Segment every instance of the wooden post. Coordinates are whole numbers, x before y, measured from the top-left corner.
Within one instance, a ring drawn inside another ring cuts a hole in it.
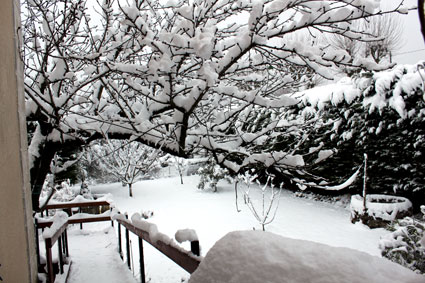
[[[35,238],[36,246],[37,262],[37,270],[40,265],[40,252],[39,241],[38,224],[38,220],[39,219],[35,218]]]
[[[140,269],[141,283],[145,283],[145,275],[144,258],[143,241],[143,240],[140,236],[139,239],[139,255]]]
[[[54,277],[52,257],[51,244],[51,240],[52,239],[48,238],[46,240],[45,238],[46,254],[46,260],[47,270],[48,282],[53,283],[54,281]]]
[[[114,222],[111,218],[111,226],[114,227]],[[110,209],[110,212],[112,212],[113,208],[112,210],[112,206]]]
[[[199,241],[191,241],[191,251],[194,255],[199,256],[200,256],[200,250]]]
[[[122,250],[121,237],[121,225],[118,221],[118,246],[119,254],[121,258],[122,260],[123,258]]]
[[[81,222],[80,224],[80,230],[84,229],[83,228],[83,224]],[[82,211],[81,206],[79,209],[79,213],[83,212]]]
[[[61,236],[60,237],[60,238],[62,245],[62,254],[65,254],[66,250],[65,249],[65,237],[63,232]]]
[[[130,251],[129,231],[126,227],[125,231],[126,241],[126,246],[127,260],[127,264],[129,269],[131,270],[131,266]],[[125,216],[127,220],[128,218],[128,214],[126,212]]]
[[[63,256],[62,251],[63,247],[62,246],[62,236],[60,236],[60,237],[57,242],[58,242],[58,257],[59,261],[58,263],[60,272],[62,275],[64,271],[63,266],[64,264],[62,254]]]
[[[65,248],[65,253],[66,257],[69,257],[69,252],[68,243],[67,230],[66,228],[64,232]]]

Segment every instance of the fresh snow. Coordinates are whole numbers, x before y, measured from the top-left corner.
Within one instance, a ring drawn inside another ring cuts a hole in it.
[[[177,242],[182,243],[186,241],[192,242],[193,241],[198,241],[198,237],[196,231],[192,229],[180,229],[182,230],[178,230],[175,234],[175,238]]]
[[[127,190],[118,183],[112,184],[91,186],[92,193],[109,193],[113,195],[115,206],[123,213],[127,212],[135,220],[142,221],[136,213],[140,214],[144,211],[149,210],[154,212],[153,216],[146,221],[155,225],[157,230],[171,238],[179,231],[189,228],[196,232],[201,248],[201,256],[205,256],[214,244],[221,238],[231,231],[261,229],[240,197],[238,205],[241,212],[236,211],[234,184],[219,182],[217,194],[207,190],[202,191],[196,188],[200,177],[196,176],[185,176],[184,185],[180,185],[180,177],[174,177],[142,181],[135,184],[133,188],[134,198],[128,197]],[[297,198],[293,192],[282,191],[280,202],[275,221],[265,227],[267,231],[286,237],[320,243],[335,247],[344,247],[364,252],[376,256],[380,256],[380,251],[378,245],[380,237],[390,232],[383,229],[371,229],[359,223],[351,224],[349,208],[343,205],[325,203],[303,198]],[[96,237],[107,236],[109,243],[104,242],[104,246],[110,245],[110,252],[119,258],[116,248],[116,239],[109,234],[93,233],[89,231],[83,241],[80,234],[77,243],[73,233],[69,238],[70,254],[74,264],[86,257],[91,258],[97,262],[96,268],[85,265],[89,270],[83,270],[83,265],[79,265],[79,277],[72,277],[70,283],[83,282],[83,274],[86,282],[97,281],[97,269],[104,265],[111,265],[109,257],[92,255],[90,241],[97,242]],[[152,282],[182,282],[190,277],[188,273],[148,244],[144,245],[146,273],[146,278]],[[135,268],[134,275],[138,280],[139,276],[138,268],[138,241],[136,236],[130,233],[130,238],[132,242],[132,257]],[[190,251],[190,242],[183,242],[180,247]],[[122,261],[114,262],[114,267],[123,265]],[[105,280],[101,282],[125,282],[126,281]],[[251,198],[261,197],[252,191]],[[75,248],[82,254],[76,258]],[[106,227],[111,223],[97,223]],[[83,234],[87,226],[95,224],[85,224]],[[123,230],[121,238],[125,238]]]
[[[45,229],[42,234],[43,238],[45,239],[53,237],[56,232],[68,221],[68,217],[67,213],[63,212],[64,211],[60,211],[56,213],[51,220],[53,221],[52,225],[48,228]]]
[[[67,283],[95,282],[109,283],[134,283],[138,282],[133,276],[132,272],[127,268],[127,264],[121,260],[117,251],[117,239],[112,228],[110,223],[94,223],[90,224],[84,224],[84,230],[79,230],[78,225],[71,227],[68,232],[68,239],[70,259],[72,260],[71,271]]]
[[[344,282],[357,283],[372,282],[377,283],[424,282],[424,277],[386,259],[375,257],[365,253],[346,248],[337,248],[308,241],[292,239],[266,232],[254,231],[246,231],[242,232],[231,232],[221,239],[213,246],[190,279],[188,283],[212,283],[216,282],[237,283],[243,282],[248,283],[264,282],[271,283],[313,282],[336,283]]]
[[[401,267],[379,263],[380,252],[379,247],[379,239],[390,232],[381,228],[372,230],[360,223],[351,224],[347,197],[344,202],[333,204],[298,197],[293,193],[285,190],[281,192],[280,202],[275,220],[266,227],[267,232],[257,231],[251,235],[264,239],[256,247],[255,257],[241,262],[228,263],[230,268],[241,267],[240,271],[246,272],[246,265],[250,262],[266,262],[275,259],[280,252],[286,252],[285,256],[279,256],[279,262],[289,266],[291,271],[280,274],[281,278],[289,278],[304,274],[308,275],[320,269],[324,268],[320,276],[324,276],[324,282],[352,282],[370,273],[365,264],[357,261],[378,262],[378,273],[390,266],[395,277],[404,275],[406,271]],[[219,181],[217,193],[197,189],[199,176],[184,176],[184,185],[180,185],[180,177],[173,177],[141,181],[134,185],[133,198],[128,197],[127,190],[119,183],[91,186],[91,191],[96,194],[103,193],[111,193],[116,207],[110,215],[114,218],[125,219],[124,214],[128,213],[133,224],[148,229],[154,239],[167,242],[174,246],[190,251],[190,241],[199,239],[202,255],[207,260],[209,251],[223,236],[233,231],[260,230],[261,228],[239,195],[238,206],[240,213],[236,211],[234,185]],[[113,229],[110,222],[86,223],[81,231],[78,225],[69,225],[68,236],[70,258],[72,262],[68,283],[93,282],[139,282],[140,275],[139,268],[138,237],[130,232],[132,272],[127,269],[125,246],[125,230],[122,226],[122,239],[124,262],[120,259],[117,247],[117,224]],[[146,242],[143,248],[147,282],[163,283],[186,282],[191,277],[188,273]],[[352,271],[366,268],[364,273],[351,273],[343,274],[341,265],[353,263]],[[220,280],[214,282],[286,282],[284,281],[268,281],[268,276],[259,281],[245,280],[232,281]],[[249,196],[255,201],[260,200],[261,192],[252,188]],[[154,215],[145,221],[140,216],[143,211],[152,211]],[[326,269],[321,264],[331,264],[333,259],[337,263]],[[256,268],[255,271],[262,276],[266,269]],[[362,282],[396,282],[380,280],[365,280]],[[271,269],[271,273],[284,272],[277,267]],[[330,277],[330,271],[339,278],[331,281]],[[229,245],[229,253],[236,255],[233,251],[235,246]],[[191,282],[201,282],[195,274]],[[309,266],[302,272],[298,270],[303,266]],[[248,244],[255,240],[249,240],[239,245]],[[44,245],[40,236],[42,255]],[[310,282],[301,279],[293,282]],[[264,241],[270,237],[276,241]],[[228,237],[217,244],[228,241]],[[340,246],[344,249],[333,249]],[[122,213],[117,215],[117,209]],[[300,262],[297,266],[294,262]]]

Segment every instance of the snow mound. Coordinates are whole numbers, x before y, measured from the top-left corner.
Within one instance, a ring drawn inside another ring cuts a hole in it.
[[[175,240],[176,238],[177,242],[182,243],[186,241],[192,242],[193,241],[198,241],[198,237],[196,231],[192,229],[180,229],[182,230],[178,230],[175,234]]]
[[[42,235],[43,235],[44,240],[45,239],[53,237],[56,232],[68,221],[68,214],[62,211],[57,211],[55,215],[53,216],[52,221],[53,221],[52,225],[48,228],[45,229]]]
[[[424,282],[425,278],[401,266],[382,258],[375,257],[365,253],[346,248],[338,248],[303,240],[296,240],[261,231],[241,231],[229,233],[217,242],[208,253],[198,268],[191,276],[189,283],[210,283],[217,282],[236,283],[263,282],[274,283],[319,282],[334,283],[347,282],[356,283],[373,282],[377,283]]]

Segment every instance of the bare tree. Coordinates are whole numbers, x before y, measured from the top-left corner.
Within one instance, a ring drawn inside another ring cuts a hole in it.
[[[380,63],[381,60],[386,59],[391,63],[394,52],[401,48],[403,43],[402,40],[403,28],[403,24],[401,20],[399,15],[393,14],[387,14],[377,17],[371,18],[364,21],[364,25],[365,31],[369,33],[380,40],[370,41],[365,42],[365,48],[366,56],[371,56],[376,63]]]
[[[95,157],[94,161],[98,163],[101,168],[113,175],[125,185],[128,186],[129,196],[133,197],[132,186],[133,184],[142,178],[146,178],[151,177],[151,174],[160,167],[159,157],[162,155],[161,151],[144,145],[137,142],[129,142],[121,140],[107,140],[105,143],[92,145],[90,151]]]
[[[359,20],[351,23],[350,28],[361,32],[366,36],[355,38],[349,38],[337,33],[331,34],[327,39],[329,42],[335,49],[347,52],[353,61],[359,58],[370,57],[378,64],[385,60],[390,63],[392,63],[392,57],[395,52],[402,47],[403,41],[402,43],[403,24],[399,15],[395,14],[385,14],[380,16]],[[352,73],[353,69],[348,66],[341,66],[345,73]]]
[[[365,37],[363,32],[345,28],[352,21],[381,14],[375,1],[307,1],[303,0],[283,1],[168,1],[166,5],[154,0],[134,1],[100,1],[94,6],[101,19],[97,20],[86,7],[88,1],[42,0],[26,1],[23,18],[24,36],[25,88],[30,135],[31,184],[34,195],[33,207],[38,208],[38,195],[55,152],[65,145],[75,147],[83,146],[106,135],[112,139],[132,139],[181,157],[186,157],[201,149],[210,151],[218,163],[237,173],[241,168],[259,163],[284,168],[297,168],[306,165],[295,149],[304,138],[303,121],[287,121],[291,116],[282,110],[298,102],[282,93],[283,89],[296,89],[313,74],[331,78],[331,70],[337,66],[378,69],[387,67],[374,64],[362,57],[354,63],[346,53],[332,51],[328,46],[310,46],[285,37],[299,31],[343,34],[346,38],[361,39]],[[273,119],[263,127],[248,127],[246,121],[256,118],[261,109],[273,109]],[[282,133],[288,133],[292,139],[288,145],[277,150],[272,145]],[[255,151],[269,143],[264,156]]]

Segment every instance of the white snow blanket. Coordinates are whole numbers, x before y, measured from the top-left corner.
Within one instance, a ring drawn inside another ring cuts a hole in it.
[[[189,283],[216,283],[220,282],[233,283],[257,283],[261,282],[274,283],[306,283],[310,282],[337,283],[345,282],[356,283],[372,282],[377,283],[403,283],[425,282],[425,277],[383,258],[379,258],[365,253],[347,248],[338,248],[309,241],[292,239],[266,232],[258,231],[229,232],[217,242],[207,254],[197,270],[191,276]]]

